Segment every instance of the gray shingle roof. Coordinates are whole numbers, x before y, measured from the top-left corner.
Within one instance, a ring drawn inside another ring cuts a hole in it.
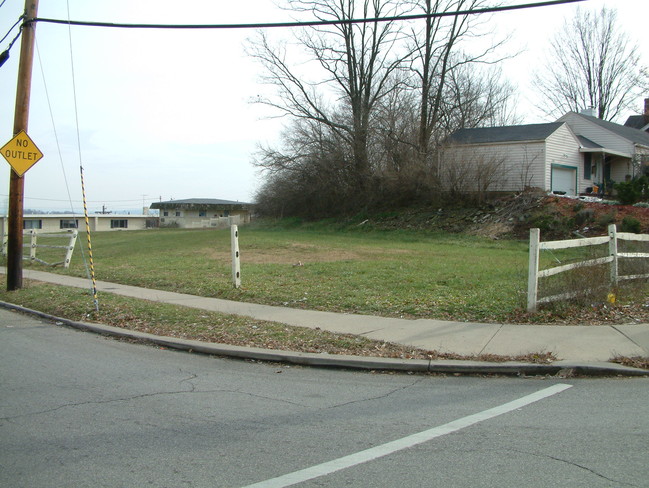
[[[154,202],[151,206],[152,209],[186,206],[245,206],[252,205],[251,203],[216,199],[210,199],[193,198],[189,199],[183,199],[158,202]]]
[[[607,130],[636,144],[649,147],[649,133],[644,132],[635,128],[622,125],[600,119],[599,118],[582,114],[576,114],[587,120]]]
[[[554,123],[536,124],[511,126],[465,129],[461,129],[450,135],[447,141],[451,143],[468,144],[478,144],[508,142],[541,141],[546,139],[554,132],[563,125],[563,122],[555,122]]]
[[[626,121],[624,125],[630,127],[638,129],[642,129],[645,125],[649,124],[649,117],[642,115],[635,115],[633,116],[629,116]]]
[[[582,147],[589,149],[600,149],[604,147],[600,145],[583,136],[577,136],[578,140],[579,140]]]

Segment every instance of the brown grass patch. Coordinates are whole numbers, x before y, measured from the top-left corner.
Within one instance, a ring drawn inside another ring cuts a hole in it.
[[[379,255],[394,254],[403,254],[410,251],[404,250],[391,250],[367,248],[358,248],[353,250],[338,248],[323,248],[319,246],[301,243],[294,243],[285,248],[263,249],[240,249],[241,260],[252,264],[287,264],[292,265],[298,263],[323,263],[343,261],[366,261],[374,259]],[[219,262],[231,262],[231,253],[229,249],[224,251],[209,249],[204,249],[200,254],[206,254],[209,258]]]

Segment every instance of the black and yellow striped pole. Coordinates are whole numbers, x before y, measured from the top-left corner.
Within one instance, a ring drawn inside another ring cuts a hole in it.
[[[96,311],[99,311],[99,307],[98,300],[96,283],[92,250],[90,227],[87,206],[85,187],[84,178],[83,167],[81,164],[80,169],[81,181],[83,204],[87,238],[89,260],[90,272],[90,276],[92,283],[92,293]]]

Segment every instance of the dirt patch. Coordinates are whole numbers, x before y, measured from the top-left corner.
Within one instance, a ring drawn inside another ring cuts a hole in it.
[[[640,223],[640,233],[649,233],[649,208],[587,201],[575,198],[561,197],[534,190],[509,195],[472,207],[457,206],[453,207],[407,209],[386,217],[375,216],[368,220],[373,227],[381,229],[428,230],[438,230],[454,233],[464,233],[487,237],[494,239],[505,238],[529,239],[529,228],[541,228],[542,240],[577,238],[576,234],[588,237],[606,234],[608,225],[612,223],[617,224],[618,231],[622,231],[622,223],[625,217],[632,217]]]
[[[542,203],[544,207],[551,211],[554,211],[568,219],[575,219],[575,228],[586,233],[591,232],[598,232],[605,231],[609,223],[614,223],[618,226],[618,231],[621,230],[622,223],[626,217],[631,217],[637,220],[640,224],[640,229],[641,233],[649,233],[649,208],[639,207],[628,205],[614,205],[597,202],[591,202],[563,197],[546,197]],[[586,221],[580,222],[580,214]]]
[[[366,261],[374,259],[378,255],[407,253],[407,250],[399,250],[387,251],[383,249],[361,248],[351,250],[340,248],[323,248],[319,246],[297,243],[284,248],[264,249],[245,249],[241,251],[241,259],[247,263],[256,264],[282,264],[298,266],[308,263],[322,263],[344,261]],[[212,259],[223,262],[229,262],[231,258],[230,251],[218,251],[210,250],[205,253]]]

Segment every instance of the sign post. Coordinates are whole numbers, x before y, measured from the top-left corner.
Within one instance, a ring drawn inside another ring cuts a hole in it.
[[[38,0],[25,0],[25,19],[23,25],[15,107],[14,122],[14,135],[20,135],[21,131],[27,131],[28,125],[35,33],[36,24],[32,21],[37,17]],[[12,291],[22,288],[23,222],[24,177],[12,169],[10,176],[8,222],[7,271],[7,290]]]

